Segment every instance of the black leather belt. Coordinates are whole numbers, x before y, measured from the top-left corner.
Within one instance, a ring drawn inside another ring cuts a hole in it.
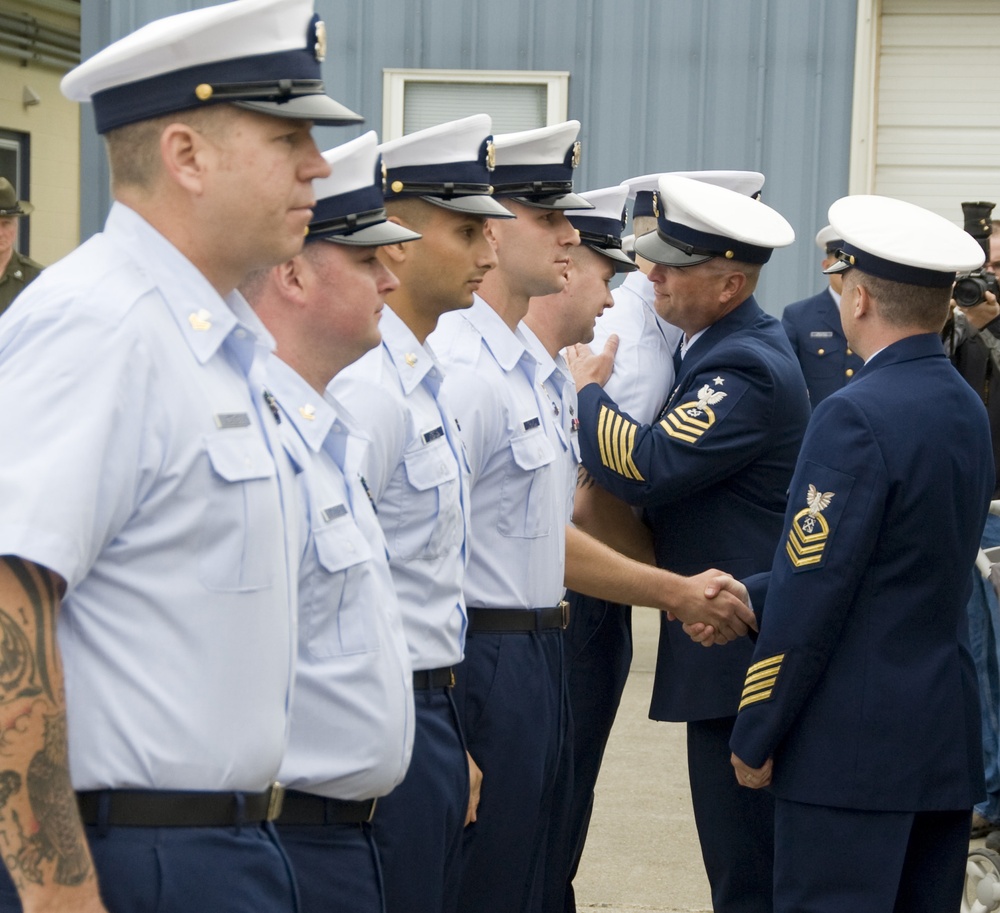
[[[89,825],[124,827],[228,827],[274,820],[280,814],[284,789],[279,784],[275,784],[264,793],[151,790],[102,790],[77,792],[77,801],[83,823]]]
[[[454,671],[452,667],[443,667],[438,669],[424,670],[414,670],[413,675],[413,686],[415,690],[430,690],[454,687],[455,683]]]
[[[371,821],[375,810],[377,798],[354,801],[333,799],[289,789],[285,794],[283,808],[277,823],[281,825],[320,825],[359,824]]]
[[[523,633],[554,629],[565,629],[569,622],[569,603],[563,600],[557,606],[534,609],[492,608],[469,607],[469,633]]]

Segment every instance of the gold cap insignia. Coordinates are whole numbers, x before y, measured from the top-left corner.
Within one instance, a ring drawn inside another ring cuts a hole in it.
[[[316,417],[316,407],[310,404],[306,404],[299,408],[299,414],[305,419],[309,421],[314,421]]]
[[[496,163],[496,158],[495,147],[492,139],[487,139],[486,156],[486,164],[487,170],[491,172],[495,169]]]
[[[195,90],[196,97],[201,101],[208,101],[212,96],[214,91],[212,86],[208,84],[202,83],[197,86]]]
[[[658,191],[654,191],[652,198],[652,206],[654,217],[659,218],[659,196]]]
[[[203,308],[195,312],[191,313],[188,318],[191,326],[195,331],[206,331],[210,329],[212,325],[210,320],[211,316],[210,312]]]
[[[315,57],[317,61],[321,62],[325,60],[327,45],[327,40],[325,24],[321,19],[315,23]]]
[[[572,158],[571,163],[573,168],[576,168],[580,166],[582,155],[582,145],[579,140],[574,143],[572,150]]]

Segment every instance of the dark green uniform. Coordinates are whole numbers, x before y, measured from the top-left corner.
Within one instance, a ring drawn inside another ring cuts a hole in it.
[[[5,269],[0,277],[0,315],[4,312],[21,291],[40,274],[43,267],[31,259],[14,251]]]

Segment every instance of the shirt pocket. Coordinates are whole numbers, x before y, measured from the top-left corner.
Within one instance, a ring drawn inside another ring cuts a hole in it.
[[[539,426],[510,440],[511,460],[508,464],[501,487],[497,528],[500,535],[516,538],[540,538],[549,535],[554,508],[552,488],[553,484],[552,473],[555,451],[543,428]]]
[[[462,517],[461,512],[459,470],[448,440],[443,437],[404,455],[404,473],[412,491],[406,494],[400,507],[398,524],[391,537],[396,555],[403,559],[433,559],[441,556],[458,545],[461,534]]]
[[[379,609],[372,603],[377,593],[372,571],[372,548],[348,512],[324,527],[312,531],[318,564],[317,572],[310,584],[308,596],[300,607],[301,622],[309,653],[317,659],[368,652],[377,648],[377,635],[374,613]]]
[[[283,548],[284,537],[275,535],[275,529],[284,528],[274,463],[270,452],[254,430],[248,428],[245,432],[228,430],[206,438],[205,447],[211,470],[210,484],[199,534],[199,579],[208,590],[225,592],[258,590],[274,585],[275,548]]]

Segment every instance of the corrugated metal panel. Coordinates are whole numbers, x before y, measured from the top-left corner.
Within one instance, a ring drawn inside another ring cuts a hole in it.
[[[828,203],[846,192],[855,24],[855,6],[847,0],[505,0],[317,0],[317,8],[327,23],[330,48],[324,74],[332,95],[367,116],[369,127],[382,121],[382,70],[386,67],[564,70],[571,72],[569,115],[583,123],[584,156],[577,183],[583,189],[609,185],[633,175],[662,170],[740,167],[766,173],[765,199],[788,218],[801,238],[792,249],[775,253],[758,294],[763,304],[773,311],[822,287],[812,235],[824,224]],[[83,0],[84,22],[95,16],[100,25],[84,31],[84,55],[149,19],[203,3],[176,0]],[[359,134],[360,129],[318,131],[319,142],[326,148]],[[91,231],[104,215],[92,204]]]
[[[996,0],[952,0],[947,5],[925,0],[883,0],[878,92],[878,120],[874,186],[877,193],[900,197],[935,211],[961,225],[961,200],[1000,199],[1000,118],[996,115],[995,82],[989,61],[995,57],[1000,31],[1000,2]]]

